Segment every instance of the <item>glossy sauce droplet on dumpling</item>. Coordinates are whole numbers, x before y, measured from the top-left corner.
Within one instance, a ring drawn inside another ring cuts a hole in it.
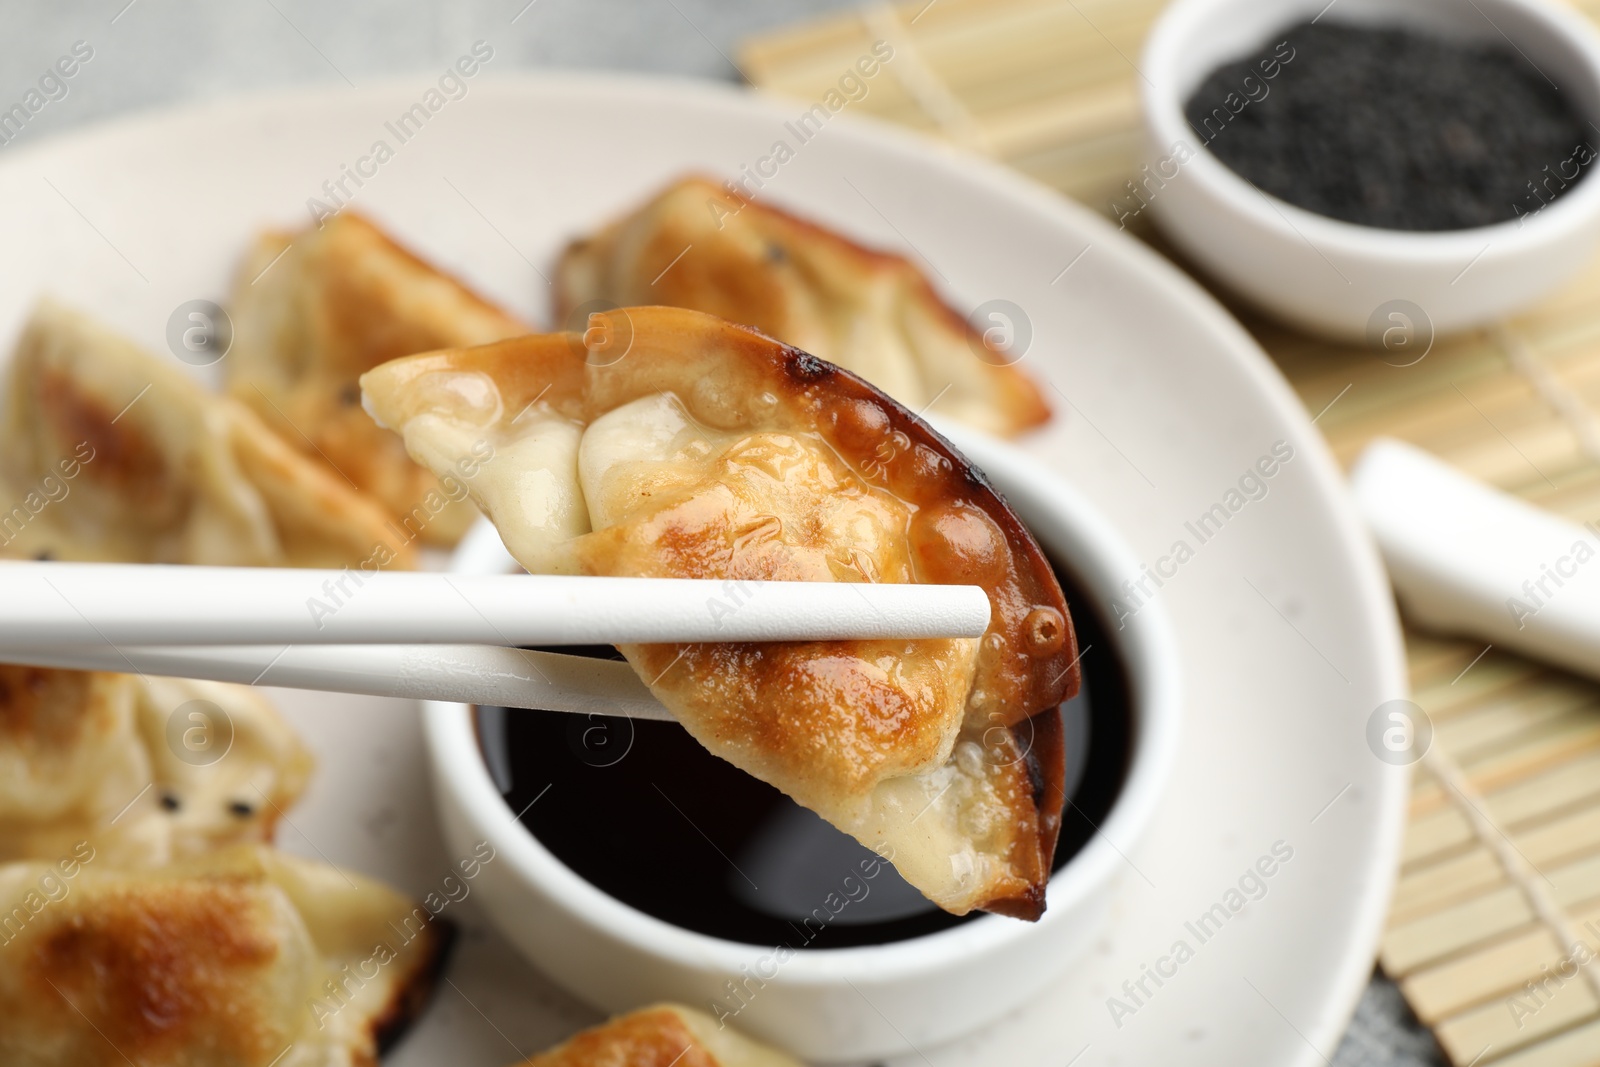
[[[850,452],[869,449],[887,436],[892,426],[887,414],[880,405],[868,400],[850,399],[835,404],[829,411],[829,421],[839,446]]]
[[[1003,534],[989,516],[979,509],[958,500],[921,509],[913,518],[909,534],[915,557],[920,564],[929,565],[936,561],[952,583],[987,585],[1011,566],[1011,553]]]

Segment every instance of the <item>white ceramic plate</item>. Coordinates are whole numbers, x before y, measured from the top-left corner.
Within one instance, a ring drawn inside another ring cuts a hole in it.
[[[1369,973],[1398,851],[1408,777],[1367,750],[1365,722],[1378,703],[1405,695],[1397,624],[1375,555],[1346,507],[1336,469],[1291,393],[1247,334],[1190,280],[1094,215],[1012,174],[887,127],[838,117],[783,165],[761,193],[870,242],[923,257],[937,286],[960,308],[1004,298],[1025,310],[1034,336],[1023,366],[1043,381],[1058,417],[1024,443],[1098,503],[1152,566],[1181,539],[1194,551],[1160,590],[1179,633],[1189,694],[1179,770],[1145,845],[1129,856],[1108,929],[1083,965],[1034,1004],[971,1038],[908,1056],[906,1064],[1313,1064],[1332,1051]],[[558,76],[475,83],[402,146],[383,125],[421,98],[431,80],[359,92],[330,90],[220,105],[125,122],[6,153],[0,163],[0,334],[12,336],[35,295],[53,290],[164,352],[167,316],[185,300],[224,298],[236,258],[256,227],[308,223],[306,201],[382,137],[398,150],[357,193],[355,202],[426,254],[537,323],[546,315],[548,266],[561,245],[686,170],[734,175],[768,155],[803,106],[706,85]],[[282,837],[286,847],[363,869],[420,895],[438,884],[448,864],[429,811],[416,709],[402,702],[284,692],[274,694],[320,754],[320,774]],[[594,1017],[523,966],[473,914],[470,898],[452,910],[468,931],[434,1008],[390,1063],[495,1067],[540,1048]],[[1277,842],[1294,856],[1202,942],[1195,926]],[[1295,452],[1259,500],[1227,499],[1241,476],[1281,440]],[[1217,502],[1242,504],[1204,544],[1187,525]],[[1191,951],[1161,962],[1181,939]],[[1144,965],[1168,971],[1158,987]]]

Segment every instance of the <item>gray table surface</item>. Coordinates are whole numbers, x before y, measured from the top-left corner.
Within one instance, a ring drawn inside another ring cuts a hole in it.
[[[68,97],[44,109],[12,144],[21,145],[115,115],[201,99],[311,83],[353,84],[446,66],[470,42],[481,37],[494,41],[497,67],[605,69],[727,79],[739,77],[732,60],[736,41],[751,32],[800,20],[827,10],[857,6],[850,0],[414,0],[410,2],[329,3],[325,0],[113,0],[0,0],[0,100],[19,99],[41,74],[79,39],[95,48],[93,66],[72,80]],[[1412,1017],[1392,983],[1377,976],[1364,995],[1351,1027],[1331,1060],[1332,1067],[1417,1067],[1444,1063],[1427,1031]]]

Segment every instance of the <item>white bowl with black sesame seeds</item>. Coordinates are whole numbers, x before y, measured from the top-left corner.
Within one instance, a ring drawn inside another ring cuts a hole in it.
[[[1402,5],[1370,0],[1178,0],[1158,19],[1142,54],[1145,160],[1119,213],[1149,211],[1172,244],[1208,277],[1275,318],[1314,334],[1383,346],[1399,354],[1425,352],[1434,336],[1490,323],[1527,307],[1567,281],[1594,258],[1600,235],[1600,180],[1588,175],[1600,152],[1600,39],[1589,20],[1553,0],[1420,0]],[[1550,135],[1554,150],[1533,137],[1565,110],[1577,136]]]

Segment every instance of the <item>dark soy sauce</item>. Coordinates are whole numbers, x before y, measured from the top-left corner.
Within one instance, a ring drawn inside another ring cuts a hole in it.
[[[676,723],[479,708],[475,720],[484,758],[511,811],[560,860],[599,889],[639,910],[685,929],[736,942],[814,948],[839,948],[895,942],[951,928],[977,916],[954,917],[938,909],[865,847],[775,789],[708,753]],[[1079,695],[1062,706],[1067,754],[1067,797],[1053,868],[1058,870],[1083,848],[1109,813],[1125,781],[1135,735],[1126,676],[1104,618],[1066,573],[1057,569],[1077,631],[1083,680]],[[588,649],[588,654],[618,656],[613,649]]]

